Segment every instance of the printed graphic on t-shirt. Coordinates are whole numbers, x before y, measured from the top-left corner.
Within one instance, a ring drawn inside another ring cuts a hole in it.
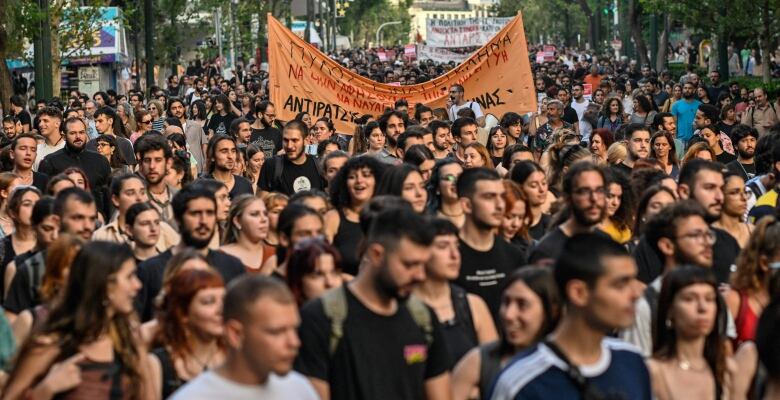
[[[404,357],[408,366],[417,363],[424,363],[427,359],[427,347],[424,345],[408,345],[404,347]]]
[[[305,176],[298,176],[293,182],[293,189],[296,193],[301,191],[310,190],[311,188],[311,183],[309,179]]]

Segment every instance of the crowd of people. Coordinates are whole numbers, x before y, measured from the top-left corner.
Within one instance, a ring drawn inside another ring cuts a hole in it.
[[[509,111],[493,119],[460,85],[450,86],[447,108],[434,109],[400,99],[381,115],[362,115],[354,132],[337,132],[332,121],[302,112],[289,122],[277,119],[278,106],[267,100],[268,76],[255,65],[226,81],[210,65],[196,65],[149,92],[72,94],[66,101],[11,98],[12,111],[3,118],[0,184],[0,355],[2,399],[317,399],[780,399],[780,289],[775,272],[780,266],[780,229],[777,203],[780,190],[780,103],[765,91],[722,82],[716,70],[703,79],[691,71],[673,80],[671,74],[634,63],[585,58],[533,65],[539,109],[527,115]],[[355,71],[383,82],[420,82],[446,72],[449,65],[380,62],[371,54],[355,50],[338,61]]]

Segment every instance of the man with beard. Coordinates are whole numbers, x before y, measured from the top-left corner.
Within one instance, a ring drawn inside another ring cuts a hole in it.
[[[362,263],[355,279],[341,287],[327,292],[321,297],[304,305],[301,311],[301,324],[299,331],[302,345],[294,369],[308,377],[322,398],[343,399],[451,399],[448,350],[444,340],[443,329],[431,309],[411,294],[414,287],[425,279],[425,266],[431,255],[432,232],[425,219],[406,208],[392,208],[377,214],[372,220],[364,243],[365,249]]]
[[[65,121],[65,147],[45,157],[39,165],[38,171],[52,177],[71,167],[78,167],[84,171],[97,204],[99,211],[103,212],[105,217],[109,215],[108,209],[104,208],[107,188],[110,180],[111,168],[107,159],[101,154],[86,149],[87,137],[87,127],[82,119],[71,117]]]
[[[22,184],[34,186],[44,193],[49,179],[48,175],[31,170],[36,159],[37,143],[35,136],[29,133],[23,133],[15,137],[10,146],[10,157],[13,164],[12,172],[19,176]]]
[[[21,129],[15,116],[11,115],[5,115],[2,120],[3,131],[3,135],[0,139],[0,148],[5,147],[11,143],[17,135]]]
[[[58,234],[68,233],[86,242],[90,240],[96,227],[97,211],[95,200],[90,193],[82,189],[71,187],[58,193],[52,208],[53,218],[48,222],[57,227]],[[46,247],[46,243],[36,248],[36,252],[28,257],[21,263],[16,265],[16,273],[13,277],[3,305],[6,313],[17,314],[25,310],[31,309],[40,303],[40,295],[38,289],[45,271]],[[46,212],[35,205],[32,220],[37,220],[36,216]],[[41,232],[36,230],[37,238],[41,240]],[[44,204],[45,198],[40,200],[38,204]],[[41,220],[41,224],[46,224]]]
[[[453,84],[450,89],[450,96],[447,102],[446,107],[449,115],[449,119],[453,121],[458,118],[458,112],[463,109],[471,109],[474,113],[474,118],[478,123],[480,127],[485,127],[485,117],[482,109],[479,103],[475,101],[467,101],[465,98],[465,91],[462,85],[458,84]]]
[[[449,157],[451,155],[450,140],[451,132],[449,124],[446,121],[435,120],[430,122],[428,128],[433,132],[433,150],[434,158],[438,160]]]
[[[593,232],[603,220],[606,210],[607,183],[603,171],[595,164],[583,161],[573,164],[565,174],[562,187],[565,200],[569,209],[571,210],[569,218],[553,230],[546,234],[532,250],[529,259],[529,263],[535,263],[545,260],[557,260],[567,239],[579,233]]]
[[[390,154],[396,154],[397,141],[400,135],[405,131],[406,123],[407,122],[403,114],[397,111],[389,111],[381,116],[379,120],[380,129],[384,132],[387,140],[387,149]]]
[[[526,263],[526,256],[522,251],[496,235],[504,217],[506,205],[504,199],[505,188],[498,173],[494,169],[480,168],[472,168],[464,171],[457,180],[457,191],[465,217],[465,222],[460,231],[460,250],[462,258],[460,274],[457,279],[457,284],[464,289],[481,297],[487,304],[494,318],[497,318],[501,300],[501,289],[512,272]]]
[[[258,145],[264,152],[266,159],[269,159],[278,153],[282,148],[282,134],[277,124],[274,104],[269,101],[263,101],[258,104],[256,110],[256,118],[251,126],[251,134],[249,139],[249,143]]]
[[[244,273],[244,267],[240,260],[232,256],[222,252],[210,250],[208,246],[217,229],[216,201],[213,192],[201,186],[196,182],[185,187],[174,196],[172,204],[175,219],[178,225],[181,236],[181,242],[168,250],[139,264],[137,271],[138,277],[143,285],[135,300],[135,308],[142,320],[147,321],[153,317],[154,301],[162,287],[166,265],[173,256],[188,248],[194,249],[205,256],[210,266],[219,272],[226,284]]]
[[[726,167],[731,171],[741,176],[745,182],[755,177],[756,173],[756,169],[754,161],[756,144],[758,139],[758,131],[746,125],[738,124],[732,129],[731,136],[732,143],[736,143],[737,159],[727,164]]]
[[[207,149],[208,137],[205,131],[199,124],[194,121],[187,119],[185,113],[185,106],[182,100],[178,98],[172,98],[168,100],[168,112],[169,116],[179,119],[183,131],[187,141],[187,146],[191,154],[195,159],[197,163],[198,174],[204,173],[205,155]]]
[[[255,194],[251,183],[246,178],[233,174],[232,171],[237,161],[238,153],[236,142],[232,137],[218,134],[210,139],[207,154],[208,159],[207,174],[202,177],[206,179],[213,179],[223,183],[227,189],[231,200],[243,194]]]
[[[780,121],[780,115],[776,105],[769,101],[767,90],[761,87],[756,87],[753,92],[755,100],[755,105],[746,109],[743,114],[742,123],[756,129],[761,136],[768,134],[771,128]]]
[[[652,316],[655,312],[663,278],[673,268],[684,265],[693,265],[705,268],[711,268],[713,264],[713,248],[716,238],[714,233],[706,221],[706,213],[700,204],[692,200],[684,200],[668,206],[647,221],[644,233],[644,238],[662,263],[662,272],[647,285],[645,295],[639,299],[636,305],[636,314],[633,326],[621,332],[620,337],[640,348],[644,356],[652,355]],[[652,303],[648,299],[656,299]]]
[[[178,190],[167,184],[165,178],[172,166],[172,159],[173,155],[170,147],[161,134],[145,134],[135,142],[136,155],[139,162],[138,174],[145,178],[148,184],[146,193],[148,200],[160,213],[162,221],[166,222],[173,227],[176,228],[171,205],[171,200]]]
[[[627,158],[622,163],[615,166],[616,169],[622,171],[628,176],[630,176],[636,161],[647,158],[650,152],[650,139],[651,135],[647,126],[643,124],[633,123],[625,127],[625,135],[627,142]]]
[[[57,107],[47,107],[38,113],[39,121],[38,131],[44,138],[44,142],[37,145],[37,158],[33,167],[34,170],[39,170],[39,166],[42,160],[47,156],[65,147],[65,142],[61,133],[62,113]]]
[[[293,120],[287,123],[284,128],[283,134],[284,154],[274,156],[263,164],[258,181],[258,189],[263,192],[279,192],[289,196],[299,191],[315,189],[323,190],[325,186],[325,180],[315,159],[304,152],[307,128],[302,122]]]
[[[719,220],[722,211],[724,199],[723,187],[725,186],[722,164],[706,160],[692,160],[684,165],[681,170],[678,182],[678,194],[681,199],[692,199],[699,203],[705,210],[705,219],[709,225]],[[719,282],[724,283],[728,282],[732,265],[740,251],[739,245],[735,238],[724,230],[712,227],[716,237],[717,245],[714,249],[713,271]]]
[[[689,81],[683,84],[682,99],[674,103],[671,108],[671,114],[677,119],[677,138],[686,143],[693,137],[693,125],[695,116],[701,102],[695,98],[695,94],[696,86]]]
[[[547,112],[548,121],[537,129],[535,133],[530,133],[529,141],[529,145],[536,155],[538,156],[549,147],[554,132],[560,129],[574,129],[573,125],[566,122],[561,119],[564,108],[564,104],[557,100],[548,101]]]

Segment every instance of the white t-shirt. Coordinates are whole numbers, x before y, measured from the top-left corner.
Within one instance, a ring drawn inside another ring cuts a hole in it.
[[[212,400],[219,399],[242,400],[287,400],[291,399],[304,400],[318,400],[318,396],[310,382],[302,375],[293,371],[283,377],[271,373],[265,385],[258,386],[238,384],[223,377],[211,369],[203,373],[182,387],[171,396],[170,400]]]
[[[448,111],[449,113],[450,120],[453,121],[457,118],[457,112],[462,109],[466,108],[470,108],[474,113],[477,119],[484,115],[480,105],[478,102],[471,101],[467,101],[462,105],[458,106],[458,105],[453,104]]]
[[[65,138],[63,137],[56,146],[51,146],[46,143],[38,144],[37,149],[36,159],[33,166],[33,170],[37,171],[40,163],[45,157],[65,147]]]
[[[590,126],[587,122],[583,122],[584,113],[585,113],[591,101],[583,98],[583,102],[579,103],[575,100],[571,102],[571,106],[575,111],[577,115],[579,122],[579,131],[585,141],[590,135]]]

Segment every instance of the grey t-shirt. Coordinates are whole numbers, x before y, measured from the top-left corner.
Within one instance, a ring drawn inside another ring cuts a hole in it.
[[[201,374],[174,393],[169,399],[174,400],[212,400],[216,399],[249,400],[261,399],[266,400],[286,400],[290,399],[309,400],[317,400],[319,398],[311,383],[302,375],[293,371],[282,377],[271,373],[264,385],[246,385],[237,383],[227,379],[212,370],[209,370]]]

